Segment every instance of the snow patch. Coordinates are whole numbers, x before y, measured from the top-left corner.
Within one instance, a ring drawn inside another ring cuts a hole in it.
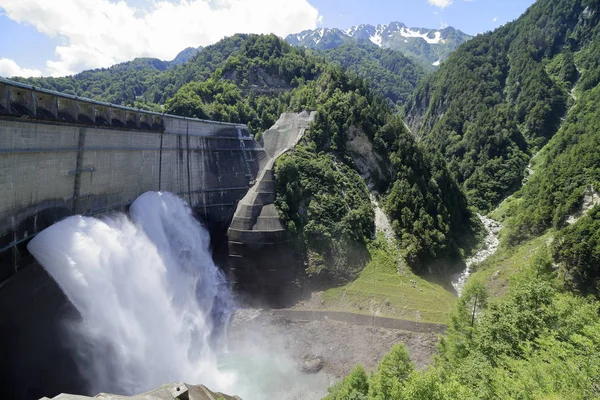
[[[296,39],[300,42],[304,40],[311,32],[312,31],[307,31],[300,33],[296,35]]]
[[[312,40],[316,43],[314,44],[319,44],[323,37],[325,33],[325,29],[323,28],[319,28],[321,29],[317,29],[315,32],[318,36],[319,37],[314,36]]]
[[[355,35],[357,28],[358,27],[352,27],[343,31],[347,36],[352,37]]]
[[[444,43],[444,41],[441,37],[441,32],[437,30],[434,34],[434,38],[429,38],[429,32],[422,33],[422,32],[417,30],[413,30],[409,28],[402,28],[398,33],[403,37],[410,37],[415,38],[419,37],[423,39],[430,44],[437,44]]]
[[[376,34],[372,36],[371,35],[370,40],[371,42],[380,47],[382,46],[382,37],[380,34]]]
[[[382,42],[382,37],[384,33],[387,29],[389,25],[385,24],[381,25],[377,25],[375,28],[375,34],[370,36],[370,41],[376,45],[380,47],[382,47],[383,43]],[[390,34],[388,31],[388,36],[390,36]]]

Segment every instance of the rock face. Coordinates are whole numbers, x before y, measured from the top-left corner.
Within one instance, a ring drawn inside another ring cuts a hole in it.
[[[598,204],[600,204],[600,196],[599,192],[595,190],[593,185],[589,185],[584,191],[584,195],[582,200],[580,204],[575,213],[568,217],[566,222],[570,225],[574,224],[576,222]]]
[[[90,399],[113,400],[124,400],[128,399],[133,400],[219,400],[242,400],[237,396],[231,396],[221,393],[211,391],[203,385],[190,385],[183,383],[171,383],[173,384],[164,385],[159,388],[142,394],[131,396],[125,396],[102,393],[93,397],[65,394],[61,394],[53,398],[53,400],[83,400]],[[51,400],[45,397],[40,400]]]
[[[391,174],[390,167],[385,165],[385,162],[379,154],[375,152],[371,141],[361,128],[352,126],[348,131],[348,138],[347,147],[348,153],[352,158],[361,176],[367,183],[370,189],[373,189],[375,183],[372,177],[378,177],[378,179],[388,179]]]
[[[272,128],[266,131],[262,137],[264,152],[258,153],[260,169],[255,183],[238,204],[231,224],[228,231],[229,277],[236,287],[244,292],[257,293],[276,300],[285,294],[286,284],[292,283],[296,275],[296,259],[289,243],[285,227],[280,220],[274,203],[276,198],[274,175],[274,165],[277,158],[296,145],[315,117],[315,113],[304,112],[299,114],[293,113],[284,113]]]

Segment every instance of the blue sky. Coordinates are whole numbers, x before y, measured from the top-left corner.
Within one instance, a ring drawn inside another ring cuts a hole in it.
[[[62,76],[79,72],[85,69],[105,67],[141,56],[171,59],[185,47],[211,44],[224,37],[238,32],[275,33],[281,36],[307,29],[326,27],[347,28],[354,25],[388,23],[392,21],[402,22],[411,27],[436,28],[452,26],[472,35],[495,29],[500,25],[515,19],[532,4],[535,0],[0,0],[0,63],[0,76],[26,75],[31,76],[47,75]]]
[[[377,24],[384,24],[393,21],[403,22],[410,27],[438,28],[443,24],[447,24],[472,35],[492,30],[507,22],[514,20],[526,10],[535,1],[531,0],[453,0],[450,5],[443,8],[438,7],[424,0],[314,0],[310,2],[316,6],[323,17],[323,25],[329,27],[346,28],[364,23]],[[441,0],[438,4],[444,4]]]

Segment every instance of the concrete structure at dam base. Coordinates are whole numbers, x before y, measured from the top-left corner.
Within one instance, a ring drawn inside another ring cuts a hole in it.
[[[102,400],[193,400],[242,400],[240,397],[227,395],[219,392],[213,392],[202,385],[190,385],[182,382],[164,385],[159,388],[138,395],[130,396],[125,396],[105,393],[101,393],[93,397],[67,394],[61,394],[51,399],[46,397],[39,400],[89,400],[93,399]]]
[[[228,241],[230,278],[240,290],[251,293],[261,293],[265,299],[273,299],[280,303],[296,296],[295,280],[302,275],[298,264],[298,260],[291,245],[286,228],[280,219],[275,205],[276,195],[276,186],[274,172],[274,166],[277,159],[297,144],[315,118],[316,113],[284,113],[271,129],[266,131],[261,138],[266,153],[260,160],[259,174],[255,183],[239,202],[228,232]]]
[[[26,245],[39,231],[68,216],[78,214],[100,216],[117,211],[125,211],[138,196],[148,191],[168,191],[178,195],[189,203],[195,215],[210,230],[213,249],[222,251],[222,264],[237,288],[253,290],[270,290],[279,285],[275,280],[268,286],[255,283],[267,272],[260,266],[269,265],[269,270],[280,269],[284,284],[288,284],[296,266],[285,232],[274,207],[273,153],[268,151],[271,142],[266,139],[264,148],[254,140],[244,125],[199,120],[143,111],[61,94],[5,80],[0,78],[0,316],[0,360],[0,398],[29,399],[66,392],[79,392],[85,386],[72,356],[73,348],[68,335],[67,323],[80,317],[57,285],[27,251]],[[248,216],[256,219],[247,230],[239,218],[246,204],[253,210]],[[304,113],[298,119],[302,132],[312,115]],[[279,254],[286,261],[268,264],[269,260],[279,259]],[[229,242],[226,235],[232,219],[238,221],[231,225]],[[282,150],[293,142],[275,148]]]

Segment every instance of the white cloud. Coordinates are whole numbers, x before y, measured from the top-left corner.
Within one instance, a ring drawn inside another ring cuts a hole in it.
[[[138,57],[155,57],[166,60],[174,58],[178,52],[187,47],[206,46],[235,33],[274,33],[281,36],[307,29],[314,29],[321,20],[318,10],[305,0],[155,0],[144,11],[130,6],[124,1],[96,0],[0,0],[0,9],[11,19],[34,26],[38,31],[49,36],[60,38],[61,44],[55,48],[57,59],[47,61],[47,69],[50,75],[61,76],[72,74],[88,68],[106,67]]]
[[[0,76],[8,78],[17,76],[22,77],[38,77],[42,75],[41,71],[36,69],[29,69],[20,67],[14,60],[5,58],[0,58]]]
[[[452,4],[453,1],[451,0],[428,0],[429,4],[442,8],[442,9]]]
[[[492,20],[492,22],[497,22],[498,18],[496,17],[495,16]]]

